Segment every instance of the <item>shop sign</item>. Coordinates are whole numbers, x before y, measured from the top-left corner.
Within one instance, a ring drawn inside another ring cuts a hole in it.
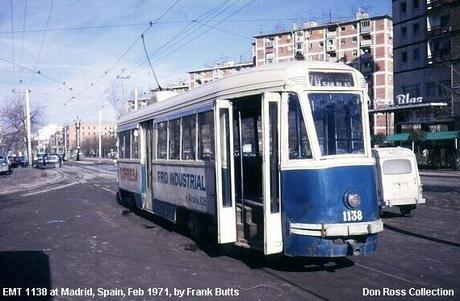
[[[400,94],[396,96],[396,105],[400,105],[415,104],[422,103],[423,101],[423,97],[410,97],[410,94],[408,93],[404,94]]]

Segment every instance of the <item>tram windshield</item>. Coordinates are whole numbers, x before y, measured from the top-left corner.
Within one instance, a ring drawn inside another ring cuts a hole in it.
[[[364,145],[361,100],[359,94],[343,93],[308,93],[314,122],[322,156],[349,154],[364,154]]]

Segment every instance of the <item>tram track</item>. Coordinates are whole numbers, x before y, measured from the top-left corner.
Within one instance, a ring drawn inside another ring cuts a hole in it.
[[[438,238],[432,237],[407,230],[402,229],[391,225],[385,224],[384,223],[384,228],[389,230],[395,232],[399,233],[418,238],[438,243],[455,247],[460,247],[460,243],[455,242]]]
[[[286,277],[284,277],[266,268],[261,268],[260,270],[269,275],[288,284],[289,285],[307,294],[311,297],[317,298],[319,300],[331,300],[327,298],[300,285],[291,280],[290,280]]]

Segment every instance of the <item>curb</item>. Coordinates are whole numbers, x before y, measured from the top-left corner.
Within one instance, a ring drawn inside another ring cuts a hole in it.
[[[420,176],[430,176],[443,177],[456,178],[460,178],[460,174],[454,173],[444,173],[426,172],[419,172]]]
[[[64,176],[64,173],[56,170],[55,169],[51,169],[53,170],[49,170],[59,175],[59,177],[58,178],[43,182],[38,183],[34,185],[30,186],[26,189],[23,188],[15,190],[4,192],[0,192],[0,196],[2,196],[16,193],[21,192],[25,192],[36,189],[40,187],[45,185],[54,184],[59,182],[63,180]]]

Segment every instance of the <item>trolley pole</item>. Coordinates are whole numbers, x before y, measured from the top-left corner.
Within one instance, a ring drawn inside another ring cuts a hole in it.
[[[134,110],[138,110],[138,89],[136,88],[134,92]]]
[[[101,107],[99,110],[99,158],[101,161],[102,157],[102,140],[101,142],[102,136],[102,122]]]
[[[27,146],[28,162],[29,168],[31,165],[33,160],[32,156],[31,141],[31,129],[30,110],[30,103],[29,94],[30,90],[27,89],[25,93],[26,109],[26,121],[27,141]]]

